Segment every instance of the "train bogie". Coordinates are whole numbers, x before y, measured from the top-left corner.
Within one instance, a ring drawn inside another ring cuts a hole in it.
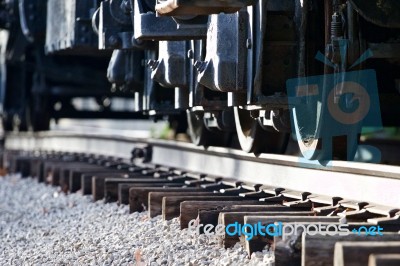
[[[241,1],[154,0],[58,1],[15,0],[2,2],[0,22],[2,29],[2,81],[3,119],[6,130],[10,130],[14,121],[25,121],[36,130],[48,129],[49,118],[79,117],[79,111],[74,109],[70,102],[75,96],[94,97],[100,106],[100,112],[80,112],[84,117],[109,117],[116,118],[141,116],[170,117],[187,117],[188,131],[194,143],[198,145],[236,146],[238,142],[244,151],[256,153],[284,153],[290,136],[295,138],[305,158],[323,161],[336,158],[352,160],[357,149],[359,136],[365,126],[398,126],[398,120],[389,115],[399,113],[400,24],[398,20],[399,6],[395,0],[385,1],[332,0],[318,1],[305,0]],[[103,101],[114,96],[130,98],[134,101],[134,112],[113,112]],[[53,109],[54,103],[62,103],[62,108]],[[32,123],[40,115],[44,122]]]

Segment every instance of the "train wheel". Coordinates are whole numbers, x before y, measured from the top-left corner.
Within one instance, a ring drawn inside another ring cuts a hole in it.
[[[235,107],[234,112],[236,128],[238,139],[241,147],[245,152],[258,154],[261,153],[276,153],[280,154],[285,152],[289,139],[288,135],[276,132],[263,130],[256,119],[252,118],[249,111]]]
[[[323,161],[335,159],[340,160],[353,160],[356,152],[359,140],[359,135],[361,129],[359,124],[350,124],[342,125],[332,121],[331,115],[327,106],[329,105],[334,106],[333,100],[329,97],[327,99],[322,101],[322,104],[308,104],[308,109],[304,110],[304,105],[299,111],[296,107],[292,109],[293,124],[298,144],[301,152],[306,159]],[[337,128],[332,127],[340,127],[343,135],[332,136],[332,132],[336,132]],[[359,117],[359,114],[354,113],[355,118]],[[331,104],[327,103],[331,100]],[[309,115],[311,114],[316,114],[313,116]]]
[[[349,134],[330,138],[319,137],[319,136],[328,135],[330,134],[318,133],[318,137],[316,132],[321,132],[320,130],[323,126],[318,126],[318,128],[314,134],[305,133],[304,129],[306,126],[299,119],[295,118],[293,122],[295,127],[296,133],[297,142],[303,157],[309,160],[314,160],[325,161],[334,159],[341,160],[352,160],[356,154],[359,138],[358,129],[353,128],[349,129]],[[328,130],[329,127],[325,126]]]
[[[215,130],[211,131],[205,126],[203,116],[204,118],[204,113],[194,113],[188,110],[187,109],[188,131],[191,139],[194,144],[198,146],[206,146],[204,147],[213,146],[219,146],[228,147],[231,141],[232,133]]]

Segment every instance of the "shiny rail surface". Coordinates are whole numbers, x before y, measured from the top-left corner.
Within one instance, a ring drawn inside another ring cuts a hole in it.
[[[10,133],[5,138],[5,149],[10,150],[34,150],[47,151],[80,152],[119,157],[127,161],[131,159],[131,153],[134,148],[151,147],[151,163],[209,175],[231,178],[248,183],[287,189],[285,191],[291,195],[299,195],[304,191],[312,193],[308,198],[316,202],[330,202],[332,197],[339,196],[352,205],[357,206],[357,202],[368,202],[368,211],[385,214],[396,208],[400,208],[400,198],[398,194],[400,190],[400,167],[353,162],[333,161],[326,167],[304,161],[297,157],[293,156],[265,154],[258,156],[231,149],[214,147],[202,148],[188,143],[151,139],[142,139],[131,137],[90,133],[41,132],[39,133]]]

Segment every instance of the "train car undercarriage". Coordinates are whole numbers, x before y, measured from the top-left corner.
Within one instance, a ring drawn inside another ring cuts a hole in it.
[[[236,141],[245,152],[257,153],[285,153],[290,136],[295,138],[304,157],[311,160],[325,161],[332,159],[353,160],[363,127],[399,126],[400,80],[400,4],[395,0],[326,0],[322,1],[304,0],[231,0],[227,1],[181,0],[117,0],[95,1],[73,0],[2,0],[0,4],[0,63],[2,118],[4,130],[48,130],[50,118],[76,117],[81,118],[116,118],[169,117],[185,124],[187,119],[189,136],[196,145],[231,147]],[[134,100],[132,109],[127,111],[114,111],[110,100],[119,97]],[[97,106],[96,110],[80,110],[72,102],[77,97],[94,99]]]

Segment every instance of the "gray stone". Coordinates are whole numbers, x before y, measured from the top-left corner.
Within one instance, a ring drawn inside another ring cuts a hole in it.
[[[2,200],[0,204],[0,238],[3,242],[0,246],[0,265],[70,265],[74,264],[87,265],[216,265],[246,265],[269,264],[273,262],[273,253],[266,251],[254,255],[251,260],[247,258],[247,254],[239,244],[229,250],[219,247],[214,236],[209,237],[204,235],[196,236],[187,234],[187,230],[180,231],[179,221],[177,218],[170,221],[162,221],[161,217],[149,218],[146,212],[129,214],[129,207],[115,204],[104,204],[100,201],[93,203],[90,196],[84,196],[77,194],[64,195],[60,189],[39,184],[35,180],[8,176],[0,179],[0,193]]]

